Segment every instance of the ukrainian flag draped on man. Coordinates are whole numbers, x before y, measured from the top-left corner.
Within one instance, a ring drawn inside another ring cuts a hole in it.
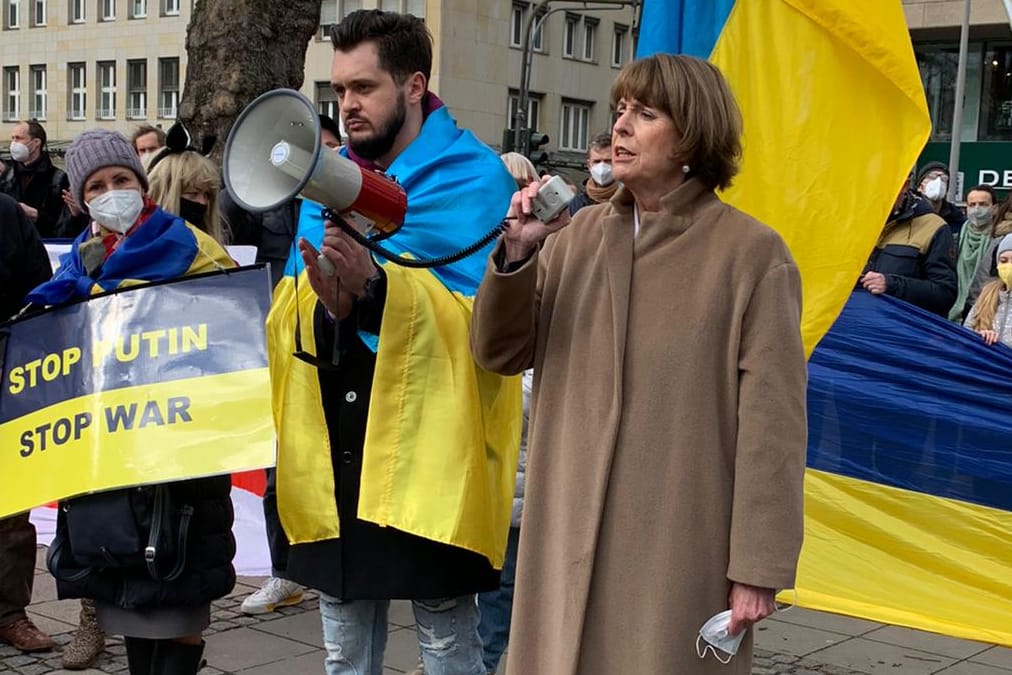
[[[384,264],[388,287],[379,336],[362,333],[358,336],[377,354],[365,441],[358,518],[479,553],[499,569],[503,563],[520,435],[521,392],[519,378],[504,378],[479,369],[471,357],[468,336],[473,299],[491,249],[491,243],[473,256],[432,271]],[[340,537],[328,432],[316,369],[292,357],[297,312],[301,314],[302,343],[308,352],[316,353],[312,319],[317,303],[300,258],[294,254],[277,288],[268,326],[274,414],[278,437],[278,499],[283,528],[294,544]],[[476,241],[503,219],[516,186],[500,160],[470,132],[459,130],[445,106],[429,113],[419,135],[385,171],[399,182],[409,197],[403,228],[382,243],[389,250],[421,259],[445,255]],[[301,212],[298,234],[319,247],[324,232],[319,206],[306,201]]]

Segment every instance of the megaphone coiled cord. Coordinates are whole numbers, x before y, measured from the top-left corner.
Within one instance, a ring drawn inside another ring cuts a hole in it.
[[[371,240],[345,221],[343,217],[329,209],[323,209],[323,218],[336,224],[353,239],[377,255],[395,264],[410,268],[420,268],[424,269],[443,266],[456,262],[476,253],[500,236],[506,226],[504,222],[499,224],[474,243],[452,254],[437,258],[423,259],[407,258],[388,250],[375,241]]]

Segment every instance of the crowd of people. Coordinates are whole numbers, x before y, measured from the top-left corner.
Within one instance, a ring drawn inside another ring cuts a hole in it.
[[[752,625],[773,613],[776,592],[792,587],[802,539],[806,424],[806,366],[800,331],[801,293],[799,272],[780,235],[717,197],[735,179],[741,156],[742,117],[723,75],[705,60],[660,54],[624,66],[611,89],[615,126],[589,143],[586,180],[567,209],[549,223],[537,220],[532,207],[545,180],[524,155],[495,153],[457,123],[429,86],[433,44],[423,21],[407,15],[361,9],[334,26],[332,79],[347,139],[334,120],[320,115],[322,144],[368,169],[395,176],[408,195],[405,228],[389,242],[415,256],[448,255],[504,222],[504,236],[475,255],[429,272],[381,263],[346,230],[356,223],[325,220],[322,205],[298,197],[261,214],[244,210],[223,185],[219,169],[179,123],[167,132],[143,125],[129,138],[103,129],[84,132],[70,143],[63,172],[48,157],[45,131],[36,120],[13,125],[9,159],[0,169],[2,316],[78,301],[115,284],[165,278],[163,256],[179,245],[193,250],[172,278],[234,267],[225,244],[250,244],[270,266],[275,289],[267,332],[278,454],[263,501],[273,575],[241,605],[253,615],[301,602],[306,586],[319,593],[327,675],[382,674],[390,600],[412,600],[419,644],[419,674],[480,675],[495,672],[509,643],[508,673],[560,675],[630,672],[750,672]],[[130,673],[193,674],[200,668],[211,602],[233,590],[235,546],[227,476],[74,497],[61,509],[48,561],[60,598],[81,598],[80,624],[62,655],[66,669],[87,669],[104,650],[106,634],[124,635]],[[965,211],[947,200],[949,170],[931,162],[901,189],[857,286],[965,324],[988,344],[1012,345],[1012,212],[987,185],[969,190]],[[134,501],[153,494],[193,508],[189,553],[171,580],[141,566],[94,566],[61,542],[135,515]],[[26,513],[0,519],[0,639],[26,652],[54,649],[54,642],[26,616],[34,577],[35,533]],[[55,237],[74,239],[53,279],[41,239]],[[714,639],[728,665],[695,649],[697,638]],[[702,628],[724,621],[720,640]]]

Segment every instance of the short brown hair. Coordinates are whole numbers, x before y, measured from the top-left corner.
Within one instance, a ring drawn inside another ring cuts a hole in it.
[[[742,152],[741,142],[742,120],[740,111],[728,84],[716,66],[704,60],[684,55],[657,54],[631,63],[621,70],[611,89],[611,103],[616,107],[620,99],[633,100],[664,113],[672,118],[679,141],[674,162],[690,165],[690,176],[695,176],[712,189],[729,187],[738,171]]]
[[[334,49],[344,52],[350,51],[363,43],[372,41],[376,44],[380,67],[390,74],[398,85],[402,84],[417,71],[425,76],[426,86],[431,79],[432,49],[432,38],[423,20],[411,15],[374,9],[370,10],[358,10],[350,13],[339,23],[331,27],[331,39]]]
[[[136,147],[136,141],[141,137],[151,133],[155,133],[160,146],[164,147],[166,143],[166,132],[159,128],[145,124],[138,127],[131,136],[131,143]]]
[[[597,150],[599,151],[605,149],[610,148],[612,143],[612,134],[609,132],[603,132],[594,136],[591,140],[588,147],[588,152],[591,150]]]

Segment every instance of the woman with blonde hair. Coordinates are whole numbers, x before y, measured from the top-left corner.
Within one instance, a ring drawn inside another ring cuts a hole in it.
[[[996,249],[996,257],[998,277],[985,285],[967,317],[964,326],[978,333],[988,346],[1000,342],[1012,348],[1012,323],[1009,319],[1009,313],[1012,306],[1009,295],[1012,288],[1012,233],[1002,238]]]
[[[152,159],[148,167],[148,176],[150,184],[150,197],[166,211],[175,214],[204,231],[221,244],[227,243],[228,237],[219,209],[219,195],[221,188],[220,172],[218,167],[200,151],[190,145],[190,137],[183,126],[177,123],[169,130],[165,148]]]
[[[539,180],[539,176],[535,167],[527,157],[517,152],[507,152],[500,156],[508,170],[517,182],[521,189],[533,182]]]
[[[793,586],[803,533],[803,482],[806,452],[806,361],[800,333],[801,291],[799,271],[778,233],[720,200],[715,190],[727,188],[738,171],[743,120],[727,83],[715,65],[689,56],[660,54],[624,66],[613,85],[613,175],[622,185],[612,199],[544,223],[531,214],[541,183],[533,182],[512,196],[505,233],[493,252],[473,308],[471,342],[476,362],[491,372],[516,375],[533,366],[527,475],[507,668],[508,675],[600,675],[618,673],[750,674],[753,624],[774,612],[776,590]]]

